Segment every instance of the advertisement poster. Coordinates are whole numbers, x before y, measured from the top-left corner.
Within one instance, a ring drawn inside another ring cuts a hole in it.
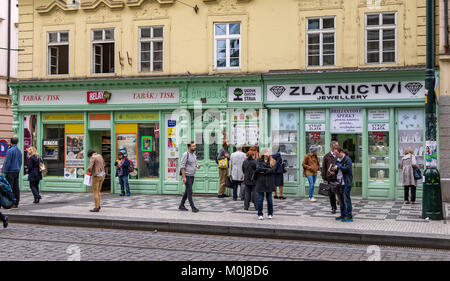
[[[77,178],[77,169],[75,168],[64,168],[64,178],[67,179],[73,179]]]
[[[362,133],[363,129],[363,118],[361,109],[331,109],[330,113],[331,125],[330,125],[332,133]]]
[[[167,148],[166,161],[166,181],[177,181],[177,173],[179,153],[179,149],[177,141],[178,139],[177,122],[178,116],[172,116],[172,114],[166,114],[165,118],[165,122],[167,126],[167,128],[165,140],[165,144]]]
[[[167,180],[174,181],[178,180],[177,179],[177,173],[178,159],[176,158],[168,158],[167,169]]]
[[[425,159],[427,168],[437,168],[437,143],[434,141],[427,141],[426,144]]]
[[[137,159],[136,155],[137,145],[136,134],[118,134],[117,137],[117,141],[116,143],[117,147],[117,151],[124,150],[126,151],[127,157],[130,161],[132,161],[136,171],[137,165]]]
[[[142,151],[151,152],[153,149],[153,141],[151,136],[142,136],[141,141],[141,149]]]
[[[83,143],[84,135],[78,134],[66,134],[65,147],[65,167],[68,168],[80,168],[84,167],[84,156]]]

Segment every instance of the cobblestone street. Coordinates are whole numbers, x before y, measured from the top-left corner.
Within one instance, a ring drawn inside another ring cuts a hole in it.
[[[221,236],[197,235],[155,232],[129,231],[82,228],[54,227],[19,224],[11,224],[9,228],[0,230],[0,260],[67,261],[67,260],[98,261],[197,261],[295,261],[309,260],[354,261],[380,260],[385,261],[450,261],[450,251],[425,249],[372,246],[301,241],[277,240]]]

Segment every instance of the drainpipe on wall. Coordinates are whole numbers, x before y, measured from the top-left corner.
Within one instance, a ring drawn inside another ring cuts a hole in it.
[[[10,81],[11,59],[11,0],[7,0],[8,2],[8,22],[7,43],[7,90],[6,88],[8,97],[10,94],[9,85],[8,85]]]
[[[448,0],[444,0],[444,29],[445,43],[444,47],[445,51],[445,53],[449,54],[449,16],[448,11],[449,7],[448,4]]]

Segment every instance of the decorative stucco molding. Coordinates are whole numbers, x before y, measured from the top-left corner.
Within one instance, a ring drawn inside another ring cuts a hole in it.
[[[159,3],[160,5],[167,4],[172,4],[176,2],[176,0],[127,0],[126,4],[130,7],[140,7],[144,2],[155,1]]]
[[[40,14],[45,14],[51,12],[54,8],[58,8],[65,12],[75,11],[82,10],[92,10],[97,8],[98,6],[103,4],[111,9],[122,9],[124,6],[124,2],[119,0],[96,0],[88,2],[83,2],[79,7],[73,6],[69,6],[65,1],[61,0],[54,0],[46,6],[40,6],[35,9]]]

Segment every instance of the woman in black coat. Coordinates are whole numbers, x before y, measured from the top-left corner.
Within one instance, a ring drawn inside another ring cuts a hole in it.
[[[259,158],[257,162],[256,173],[257,177],[256,186],[256,191],[258,194],[258,205],[257,203],[258,211],[258,219],[261,220],[263,219],[263,208],[264,194],[267,200],[268,206],[268,218],[272,220],[273,214],[273,205],[272,192],[275,191],[275,185],[274,178],[275,172],[276,166],[275,168],[276,161],[271,157],[271,153],[269,148],[264,148],[261,154],[261,158]]]
[[[29,147],[27,150],[28,154],[30,157],[28,164],[28,178],[30,186],[32,192],[34,197],[34,202],[32,202],[38,204],[41,198],[41,197],[39,193],[39,183],[41,179],[42,181],[42,174],[40,171],[40,162],[42,161],[39,155],[34,147]]]
[[[245,189],[244,209],[249,210],[250,200],[254,203],[255,209],[257,209],[257,204],[256,206],[257,198],[257,194],[255,190],[256,180],[256,170],[257,160],[253,158],[255,158],[255,154],[252,150],[246,153],[247,158],[243,164],[244,179]]]

